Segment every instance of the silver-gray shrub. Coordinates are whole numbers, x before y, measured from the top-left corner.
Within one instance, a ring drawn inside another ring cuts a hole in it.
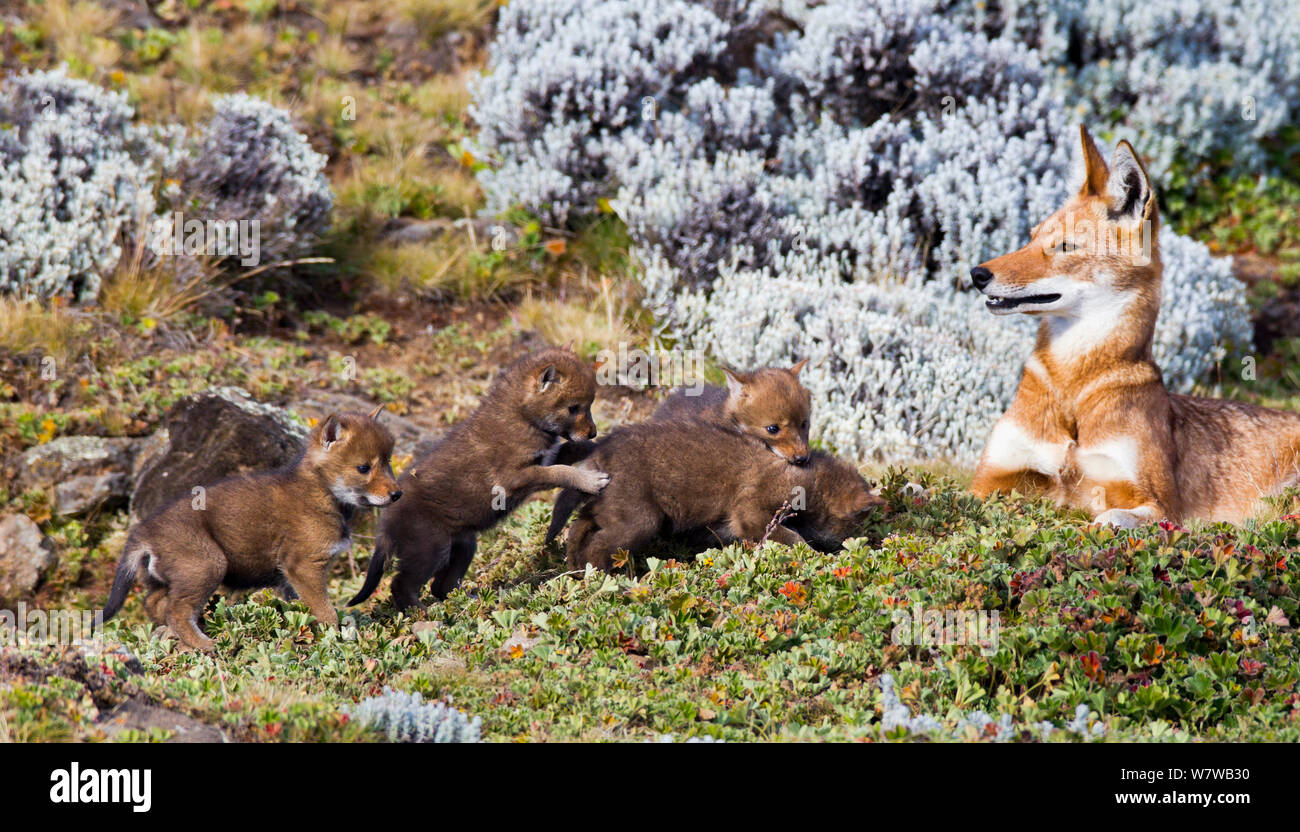
[[[880,730],[887,735],[902,731],[909,736],[921,736],[962,740],[973,736],[999,742],[1013,741],[1025,733],[1045,743],[1059,730],[1083,740],[1096,740],[1105,736],[1105,726],[1099,721],[1092,721],[1089,707],[1085,703],[1076,706],[1073,718],[1059,727],[1047,720],[1018,726],[1014,722],[1010,714],[1002,714],[996,719],[981,710],[966,711],[954,710],[941,718],[922,713],[913,716],[909,707],[899,699],[892,674],[886,673],[879,677],[881,696],[881,711]]]
[[[411,743],[472,743],[481,741],[481,718],[469,719],[465,713],[442,702],[425,703],[419,693],[402,693],[386,687],[382,695],[364,699],[347,711],[351,717],[356,719],[366,726],[382,731],[390,742]]]
[[[175,137],[134,123],[134,113],[123,93],[107,91],[91,83],[68,77],[64,69],[13,75],[0,88],[0,172],[0,293],[43,298],[66,293],[82,299],[94,298],[102,278],[122,257],[124,239],[155,211],[154,189],[162,170],[176,166]]]
[[[1033,342],[1030,321],[993,318],[967,288],[970,267],[1023,245],[1032,226],[1052,212],[1067,195],[1067,173],[1078,139],[1044,55],[1005,35],[991,36],[935,0],[833,0],[812,8],[793,2],[640,4],[621,0],[551,0],[505,7],[488,74],[475,87],[480,153],[501,163],[483,176],[490,211],[520,204],[552,223],[572,221],[609,195],[635,241],[647,302],[672,334],[732,365],[751,366],[812,358],[802,377],[817,401],[814,435],[841,451],[884,460],[935,458],[972,462],[1015,389],[1019,369]],[[1242,287],[1204,247],[1162,230],[1165,307],[1157,332],[1156,354],[1171,387],[1184,391],[1203,378],[1229,351],[1249,345],[1250,326]],[[684,21],[658,35],[663,20]]]
[[[952,0],[945,13],[990,34],[1005,34],[1035,45],[1047,63],[1062,70],[1053,76],[1068,104],[1099,130],[1112,125],[1130,137],[1149,159],[1152,175],[1162,181],[1177,157],[1189,163],[1185,172],[1195,177],[1199,162],[1221,154],[1235,172],[1257,174],[1266,164],[1260,140],[1276,136],[1283,127],[1300,123],[1300,18],[1293,0],[1240,0],[1228,4],[1211,0],[1022,0],[998,4],[995,11],[979,0]]]
[[[204,128],[197,149],[187,166],[186,187],[194,192],[198,215],[225,220],[258,220],[261,255],[265,260],[278,261],[308,252],[328,225],[334,197],[324,172],[328,157],[314,151],[305,137],[295,129],[288,113],[258,98],[242,93],[218,97],[214,102],[214,115]]]
[[[60,295],[93,301],[103,280],[135,246],[142,244],[159,213],[180,209],[187,220],[261,219],[261,252],[268,257],[294,256],[307,249],[327,226],[333,196],[323,172],[325,161],[292,126],[287,113],[243,94],[218,98],[213,118],[192,142],[181,127],[140,124],[124,95],[67,75],[66,68],[16,74],[0,82],[0,261],[0,294],[44,298]],[[164,186],[168,179],[180,179],[179,189]]]

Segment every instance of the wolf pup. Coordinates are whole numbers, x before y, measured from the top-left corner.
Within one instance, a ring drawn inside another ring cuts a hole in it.
[[[337,615],[326,594],[329,562],[350,545],[350,521],[357,507],[388,506],[403,496],[389,464],[394,441],[390,432],[377,421],[382,406],[367,415],[346,413],[329,416],[311,432],[301,458],[286,467],[223,480],[207,488],[202,509],[183,497],[173,500],[136,526],[128,536],[104,612],[106,621],[120,610],[140,568],[144,564],[145,610],[156,625],[167,625],[186,646],[210,652],[215,645],[196,625],[208,600],[221,584],[233,589],[275,586],[302,598],[318,621],[336,627]]]
[[[567,555],[571,569],[588,563],[609,570],[612,555],[620,549],[635,553],[660,535],[707,528],[722,541],[758,541],[766,535],[772,540],[791,545],[806,541],[820,548],[833,549],[858,530],[870,509],[884,502],[870,493],[868,484],[851,465],[827,453],[814,450],[805,466],[792,466],[756,444],[719,425],[704,422],[654,421],[618,428],[599,443],[579,466],[595,465],[610,475],[609,485],[596,497],[587,499],[569,532]],[[565,491],[557,501],[560,528],[584,497]],[[781,524],[772,522],[784,506],[795,515]]]
[[[1153,332],[1160,306],[1162,270],[1159,250],[1157,198],[1132,145],[1120,141],[1108,166],[1085,127],[1080,129],[1082,183],[1064,206],[1035,229],[1028,246],[973,268],[970,276],[994,314],[1024,313],[1040,318],[1038,341],[1024,368],[1015,400],[994,427],[971,486],[978,497],[999,491],[1040,494],[1088,511],[1098,522],[1129,528],[1165,519],[1239,522],[1257,512],[1263,499],[1300,482],[1300,416],[1231,401],[1169,394],[1152,356]]]
[[[683,389],[676,390],[661,403],[652,416],[652,421],[687,418],[699,419],[725,426],[762,444],[778,456],[796,465],[805,464],[809,457],[809,425],[811,406],[810,392],[799,382],[799,375],[807,362],[804,358],[789,369],[761,368],[746,374],[722,367],[727,383],[726,389],[707,385],[697,395],[690,395]]]
[[[590,366],[569,349],[549,348],[524,356],[502,371],[475,412],[445,435],[434,449],[403,473],[398,483],[407,496],[398,508],[383,515],[363,587],[348,604],[353,606],[367,599],[379,584],[387,558],[396,556],[399,567],[391,587],[397,609],[422,608],[419,595],[431,578],[433,595],[441,601],[459,584],[476,551],[476,534],[496,524],[535,491],[559,487],[595,495],[608,483],[608,476],[589,466],[583,469],[553,463],[557,448],[568,439],[590,439],[597,434],[590,410],[595,394],[595,374]]]

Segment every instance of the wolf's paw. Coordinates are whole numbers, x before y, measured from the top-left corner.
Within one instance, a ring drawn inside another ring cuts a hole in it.
[[[575,484],[578,489],[589,494],[599,494],[610,481],[610,475],[602,471],[578,468],[579,478]]]
[[[1125,529],[1133,529],[1154,523],[1155,519],[1149,510],[1143,509],[1117,509],[1104,511],[1096,517],[1095,523]]]

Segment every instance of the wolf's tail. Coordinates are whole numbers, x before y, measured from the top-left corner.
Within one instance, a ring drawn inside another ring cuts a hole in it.
[[[374,592],[383,576],[388,554],[386,545],[381,536],[377,541],[375,550],[369,562],[365,580],[362,587],[354,597],[348,601],[347,606],[355,606],[367,600]]]
[[[563,529],[574,511],[580,506],[589,495],[575,489],[564,489],[557,496],[554,504],[552,516],[545,539],[546,544],[552,543]]]
[[[129,536],[117,569],[111,590],[103,612],[103,621],[108,621],[121,609],[135,581],[141,562],[145,556],[153,556],[148,545],[139,545]]]

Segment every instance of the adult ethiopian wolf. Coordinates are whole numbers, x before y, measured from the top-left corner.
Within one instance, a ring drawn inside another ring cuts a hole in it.
[[[1033,231],[1027,246],[971,269],[972,278],[993,314],[1029,314],[1041,319],[1036,346],[1026,363],[1015,399],[993,429],[971,488],[980,497],[999,491],[1045,494],[1062,503],[1088,510],[1099,522],[1130,528],[1164,519],[1243,520],[1257,511],[1262,499],[1300,482],[1300,416],[1231,401],[1169,394],[1152,356],[1153,332],[1160,306],[1162,269],[1157,243],[1158,213],[1152,185],[1132,146],[1120,141],[1108,167],[1086,128],[1080,127],[1082,181],[1075,196]]]

